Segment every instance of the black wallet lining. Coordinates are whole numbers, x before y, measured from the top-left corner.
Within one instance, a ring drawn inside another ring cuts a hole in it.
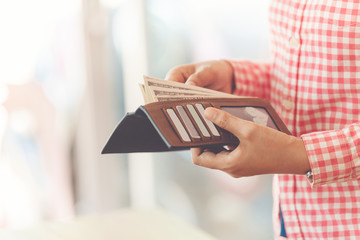
[[[146,114],[146,110],[140,107],[136,111],[132,113],[128,113],[118,125],[105,146],[102,153],[120,153],[143,152],[159,152],[175,150],[181,150],[179,149],[171,149],[169,145],[168,147],[165,143]]]

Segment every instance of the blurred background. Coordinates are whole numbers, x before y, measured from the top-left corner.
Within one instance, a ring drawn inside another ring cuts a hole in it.
[[[142,81],[142,74],[163,78],[168,70],[175,65],[220,58],[263,60],[269,58],[267,15],[268,0],[241,1],[237,0],[6,0],[0,0],[0,229],[20,229],[46,221],[64,221],[77,216],[107,212],[123,208],[147,208],[160,207],[222,240],[243,239],[271,239],[273,234],[271,215],[272,203],[271,190],[272,176],[268,176],[234,179],[223,173],[198,167],[192,164],[189,152],[127,154],[119,155],[100,155],[102,148],[118,122],[126,112],[133,111],[143,103],[138,83]]]

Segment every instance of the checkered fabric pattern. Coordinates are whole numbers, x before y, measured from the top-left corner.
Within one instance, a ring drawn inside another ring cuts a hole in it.
[[[274,180],[275,234],[277,239],[280,231],[278,209],[280,203],[285,222],[288,239],[360,239],[360,74],[360,0],[272,0],[270,7],[270,23],[272,59],[268,64],[254,63],[246,61],[231,61],[234,67],[236,89],[233,94],[262,97],[269,100],[293,134],[303,138],[314,176],[314,180],[310,185],[305,176],[295,175],[277,175]]]

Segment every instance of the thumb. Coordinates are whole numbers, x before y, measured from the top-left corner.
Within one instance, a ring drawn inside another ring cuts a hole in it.
[[[239,137],[240,133],[240,129],[245,123],[246,125],[245,121],[235,117],[232,115],[222,110],[210,107],[207,107],[204,113],[205,118],[209,120],[221,128],[222,128],[228,131],[238,137]]]
[[[201,87],[205,87],[208,83],[209,79],[204,77],[202,73],[200,72],[199,72],[192,74],[187,80],[185,83],[191,85]]]

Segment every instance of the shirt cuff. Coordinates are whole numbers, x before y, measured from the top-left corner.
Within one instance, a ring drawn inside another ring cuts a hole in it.
[[[353,163],[353,158],[350,149],[347,137],[343,130],[334,130],[332,131],[316,132],[302,135],[301,137],[305,145],[313,176],[313,180],[310,184],[314,187],[325,184],[347,181],[352,179]]]

